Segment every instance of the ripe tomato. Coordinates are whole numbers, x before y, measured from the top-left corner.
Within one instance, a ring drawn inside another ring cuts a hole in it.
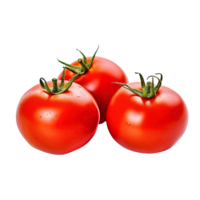
[[[17,110],[17,124],[20,131],[23,136],[30,145],[42,151],[54,154],[65,154],[75,150],[83,146],[92,138],[96,131],[99,121],[99,110],[96,101],[88,91],[81,86],[75,83],[73,83],[69,89],[61,94],[54,95],[46,93],[39,84],[27,91],[20,100]],[[53,87],[52,82],[48,82],[49,87]]]
[[[91,66],[89,66],[87,71],[77,78],[76,78],[75,82],[81,85],[85,88],[92,94],[96,101],[99,107],[100,113],[100,123],[103,123],[106,119],[106,117],[107,107],[111,98],[116,91],[121,87],[120,85],[112,84],[112,82],[122,82],[127,83],[128,81],[127,77],[123,71],[118,65],[111,61],[107,59],[100,57],[95,57],[96,51],[93,57],[87,57],[87,59],[84,55],[84,60],[79,59],[79,60],[72,63],[72,64],[67,68],[71,70],[66,70],[65,73],[65,80],[68,80],[76,74],[70,69],[74,69],[70,67],[73,66],[80,67],[84,65],[79,61],[81,60],[87,66],[91,62]],[[62,77],[62,72],[58,77],[59,81]],[[61,63],[66,64],[66,63],[61,62]]]
[[[127,84],[128,86],[123,87],[118,90],[112,98],[109,104],[107,112],[107,125],[111,135],[119,144],[128,149],[134,151],[144,153],[154,153],[163,151],[173,146],[180,138],[183,134],[186,128],[188,120],[188,112],[185,104],[183,100],[176,92],[169,88],[162,86],[160,88],[157,92],[155,97],[149,99],[141,97],[124,88],[134,88],[141,91],[142,90],[140,82],[135,82]]]

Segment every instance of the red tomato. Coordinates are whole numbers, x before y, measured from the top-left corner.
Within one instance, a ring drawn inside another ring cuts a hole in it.
[[[23,136],[30,145],[42,151],[54,154],[65,154],[75,150],[83,146],[92,138],[96,131],[99,121],[99,110],[96,102],[90,93],[81,86],[75,83],[73,83],[69,89],[62,94],[54,95],[49,94],[42,90],[41,86],[38,84],[26,92],[20,100],[17,110],[17,124],[20,131]],[[52,82],[48,82],[48,86],[52,87]]]
[[[107,106],[108,106],[110,100],[113,95],[121,86],[121,85],[112,84],[112,82],[123,82],[127,84],[128,80],[125,74],[121,68],[113,62],[107,59],[99,57],[95,57],[90,68],[89,69],[86,73],[78,77],[74,82],[75,82],[81,85],[89,91],[93,96],[97,102],[100,112],[100,123],[103,123],[106,119]],[[69,80],[71,78],[75,75],[74,73],[66,69],[65,74],[65,80]],[[77,66],[81,66],[79,62],[75,61],[70,65]],[[92,58],[93,57],[86,57],[88,64]],[[61,80],[62,78],[62,73],[61,72],[57,79]]]
[[[144,153],[154,153],[163,151],[168,149],[174,145],[180,138],[183,134],[186,128],[188,120],[188,112],[185,104],[181,97],[174,91],[162,85],[154,98],[148,99],[143,98],[135,94],[124,88],[120,88],[115,94],[112,98],[109,104],[107,112],[107,125],[111,135],[119,144],[128,149],[134,151]],[[136,82],[127,84],[129,86],[136,89],[141,90],[141,83]]]

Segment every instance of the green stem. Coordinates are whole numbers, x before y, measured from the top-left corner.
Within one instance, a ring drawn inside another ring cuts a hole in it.
[[[66,63],[62,61],[58,60],[59,62],[65,65],[65,68],[71,71],[76,74],[82,75],[86,73],[87,73],[87,72],[90,68],[95,58],[97,52],[99,48],[99,44],[98,47],[91,59],[89,63],[88,62],[87,58],[86,57],[81,51],[77,49],[82,55],[83,57],[83,61],[82,59],[78,59],[79,64],[80,62],[81,67],[74,66]]]
[[[55,78],[53,78],[52,81],[53,85],[52,92],[56,93],[59,92],[59,91],[57,83],[57,79]]]
[[[81,64],[84,75],[88,70],[88,68],[87,65],[81,60],[83,59],[78,59],[78,62]]]
[[[53,94],[47,83],[45,79],[41,77],[39,81],[40,83],[40,85],[44,91],[50,94]]]
[[[141,90],[137,90],[133,88],[132,88],[126,84],[125,83],[121,83],[115,82],[115,84],[118,84],[123,85],[124,88],[136,94],[141,97],[148,99],[155,97],[157,92],[161,86],[162,85],[162,81],[163,77],[161,73],[156,73],[158,74],[162,77],[160,79],[156,76],[152,75],[147,78],[147,79],[151,77],[152,77],[152,82],[147,82],[146,86],[143,78],[143,77],[140,73],[136,72],[137,75],[138,73],[140,77],[142,90],[140,91]],[[158,84],[154,87],[154,79],[155,77],[158,81]]]
[[[75,51],[78,52],[79,55],[83,57],[85,65],[86,64],[87,65],[88,64],[86,56],[88,55],[79,48],[74,48]]]
[[[145,84],[143,76],[139,73],[137,72],[135,72],[135,74],[139,74],[141,83],[142,90],[143,89],[145,88]]]
[[[101,44],[100,43],[96,43],[96,47],[93,53],[92,54],[92,59],[91,59],[89,64],[88,67],[89,68],[90,68],[95,57],[99,52],[101,48]]]
[[[59,62],[65,65],[65,68],[73,72],[73,73],[80,74],[81,74],[83,70],[79,67],[71,65],[59,60],[60,59],[57,59]]]
[[[53,87],[51,88],[50,89],[45,79],[44,78],[40,78],[40,84],[43,90],[49,94],[53,95],[57,95],[63,93],[69,89],[76,78],[80,75],[79,73],[73,76],[66,84],[65,86],[64,83],[64,75],[65,69],[63,69],[62,78],[62,80],[60,86],[57,85],[57,79],[55,78],[52,79]]]
[[[48,93],[53,95],[58,94],[60,94],[64,92],[69,89],[73,82],[80,74],[77,74],[71,78],[65,86],[57,86],[56,87],[57,83],[56,84],[55,86],[55,82],[58,82],[54,80],[56,79],[53,79],[56,77],[52,77],[51,79],[53,82],[53,88],[49,88],[49,87],[46,81],[46,78],[42,77],[38,78],[38,82],[39,82],[43,90]],[[44,84],[45,82],[45,86]]]
[[[62,79],[59,87],[62,88],[60,87],[64,87],[64,82],[65,72],[65,68],[63,68],[62,77]]]
[[[58,57],[60,56],[56,56],[53,58],[57,61],[56,62],[62,65],[65,65],[65,61],[62,60]]]
[[[77,73],[81,74],[83,72],[81,68],[79,67],[78,67],[71,65],[68,63],[62,60],[57,56],[55,58],[56,62],[62,65],[66,68],[74,73],[79,74]]]

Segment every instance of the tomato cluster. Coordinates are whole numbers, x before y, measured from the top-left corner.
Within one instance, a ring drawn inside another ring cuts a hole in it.
[[[82,52],[78,50],[82,55],[84,59],[79,59],[71,64],[57,60],[65,66],[63,72],[58,76],[58,80],[54,78],[52,82],[48,82],[43,78],[40,79],[40,83],[29,90],[23,95],[18,105],[16,118],[18,127],[21,133],[28,143],[35,148],[48,153],[57,154],[65,154],[75,150],[83,146],[88,143],[95,133],[99,123],[107,122],[108,129],[114,140],[124,147],[130,150],[143,153],[154,153],[166,150],[175,144],[183,134],[187,126],[188,116],[187,108],[181,97],[174,91],[166,87],[162,86],[163,77],[151,76],[152,81],[145,84],[143,76],[138,72],[141,82],[128,83],[127,76],[119,66],[110,60],[96,56],[98,48],[92,57],[86,57]],[[158,84],[154,86],[154,78],[158,79]]]

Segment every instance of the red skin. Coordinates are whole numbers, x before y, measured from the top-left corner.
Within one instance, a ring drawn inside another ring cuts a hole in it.
[[[92,138],[96,131],[99,121],[99,110],[96,102],[90,93],[81,86],[75,83],[73,83],[71,87],[65,92],[58,95],[51,95],[43,91],[40,85],[36,85],[25,93],[21,99],[18,106],[16,118],[18,127],[22,135],[31,146],[42,151],[53,154],[65,154],[75,150],[85,145]],[[48,82],[48,86],[52,87],[52,82]],[[59,80],[57,84],[61,84]]]
[[[188,112],[185,104],[181,97],[174,91],[164,86],[161,86],[157,93],[156,97],[149,99],[145,99],[134,94],[128,90],[124,88],[120,88],[115,94],[112,98],[109,104],[107,112],[107,125],[111,135],[120,145],[130,150],[142,153],[155,153],[163,151],[168,149],[174,145],[180,138],[183,134],[186,128],[188,120]],[[136,89],[141,90],[141,84],[137,82],[127,84],[132,88]]]
[[[95,58],[92,65],[88,72],[83,75],[82,75],[75,79],[74,83],[75,82],[81,85],[85,88],[92,94],[96,101],[99,107],[100,113],[100,122],[98,123],[102,123],[107,120],[106,119],[107,106],[108,106],[110,100],[113,95],[121,86],[122,85],[112,84],[114,82],[121,82],[125,83],[129,82],[125,74],[121,68],[117,65],[111,61],[107,59],[99,57],[95,57]],[[65,80],[68,80],[75,75],[74,73],[66,69],[65,74]],[[70,65],[79,66],[81,66],[78,62],[77,60]],[[62,71],[58,77],[58,81],[62,79]],[[89,63],[92,57],[87,57],[87,59],[88,63]]]

